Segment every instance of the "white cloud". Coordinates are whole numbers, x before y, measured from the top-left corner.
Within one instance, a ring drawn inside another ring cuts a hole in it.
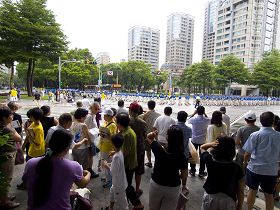
[[[137,25],[152,27],[160,30],[160,65],[164,63],[165,59],[165,45],[167,21],[167,16],[174,12],[181,12],[189,14],[195,17],[194,52],[193,62],[201,61],[204,12],[205,4],[208,0],[199,0],[195,1],[191,0],[98,0],[48,0],[47,6],[54,12],[57,20],[61,25],[70,42],[70,48],[89,48],[93,55],[105,51],[109,52],[112,62],[118,62],[123,58],[127,59],[128,28]]]

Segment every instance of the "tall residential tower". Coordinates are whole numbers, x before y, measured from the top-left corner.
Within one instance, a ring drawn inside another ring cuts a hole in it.
[[[167,27],[166,50],[166,64],[173,66],[172,73],[177,75],[181,75],[186,67],[192,64],[193,52],[193,46],[194,24],[194,17],[187,14],[179,13],[174,13],[168,16]]]
[[[152,70],[154,71],[158,69],[159,67],[159,49],[160,35],[159,30],[148,27],[145,27],[135,26],[131,28],[130,27],[128,34],[128,60],[144,61],[145,63],[153,65],[152,66]]]

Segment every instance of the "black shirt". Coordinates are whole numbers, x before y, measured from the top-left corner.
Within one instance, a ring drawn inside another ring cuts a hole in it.
[[[43,116],[43,119],[42,117],[41,122],[43,127],[44,133],[44,138],[46,138],[48,130],[53,126],[55,126],[54,117],[49,117]]]
[[[180,185],[181,183],[180,177],[179,170],[183,170],[187,169],[188,165],[187,164],[187,160],[184,154],[173,154],[166,152],[164,148],[156,141],[155,141],[151,143],[151,148],[153,152],[155,157],[155,161],[154,168],[152,175],[152,180],[158,184],[164,186],[172,187],[176,187]]]
[[[21,115],[17,114],[18,113],[13,113],[13,121],[18,121],[19,127],[16,127],[15,129],[19,135],[20,134],[22,133],[22,119]]]
[[[224,193],[231,197],[235,201],[237,200],[238,184],[239,180],[241,180],[244,176],[242,168],[239,165],[232,161],[230,162],[220,162],[213,160],[212,156],[208,152],[204,152],[201,156],[202,162],[203,160],[206,164],[208,173],[208,176],[205,183],[203,187],[208,194]]]

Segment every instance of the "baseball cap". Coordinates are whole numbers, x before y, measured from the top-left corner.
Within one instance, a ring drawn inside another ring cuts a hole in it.
[[[256,120],[256,116],[255,113],[251,112],[245,115],[245,119],[250,120]]]
[[[141,107],[140,106],[136,101],[134,102],[132,102],[128,108],[132,110],[137,110]]]
[[[226,110],[226,108],[224,107],[220,107],[220,111],[221,111],[225,112]]]
[[[110,108],[106,108],[103,113],[104,115],[113,116],[114,114],[114,113]]]

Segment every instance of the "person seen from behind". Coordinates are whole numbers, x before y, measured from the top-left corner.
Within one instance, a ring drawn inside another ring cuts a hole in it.
[[[222,113],[219,111],[214,111],[212,114],[211,123],[207,128],[207,133],[206,140],[207,142],[211,142],[215,141],[218,137],[222,135],[226,135],[227,131],[227,127],[225,123],[223,122]]]

